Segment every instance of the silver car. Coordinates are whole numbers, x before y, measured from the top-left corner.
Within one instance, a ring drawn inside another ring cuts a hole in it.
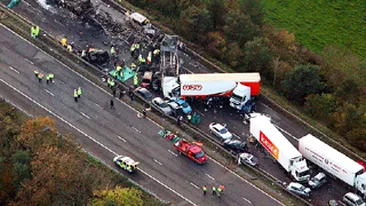
[[[296,194],[300,196],[310,197],[308,196],[310,196],[310,192],[311,192],[310,188],[308,188],[304,186],[299,183],[295,182],[291,182],[287,187],[286,190]]]
[[[225,125],[220,124],[220,123],[213,122],[209,125],[209,129],[210,133],[213,133],[219,140],[223,142],[227,140],[231,140],[232,139],[232,135],[228,130]]]
[[[343,202],[347,204],[345,205],[352,206],[366,206],[366,204],[362,199],[362,198],[355,194],[350,192],[349,192],[345,194],[342,199]]]
[[[309,185],[312,189],[316,189],[320,187],[326,183],[327,181],[326,175],[323,173],[321,172],[317,174],[317,175],[310,179],[308,183]]]
[[[165,114],[169,115],[172,114],[173,111],[172,110],[167,103],[168,102],[165,102],[162,98],[158,97],[157,97],[152,100],[152,104],[154,105],[161,111]]]

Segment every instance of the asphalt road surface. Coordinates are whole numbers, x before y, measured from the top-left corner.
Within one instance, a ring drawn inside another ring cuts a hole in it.
[[[94,47],[104,49],[109,51],[109,44],[105,42],[111,42],[112,38],[104,33],[100,27],[78,19],[65,10],[39,4],[35,1],[22,1],[14,10],[18,13],[36,23],[43,29],[55,36],[67,35],[69,40],[79,46],[91,45]],[[201,105],[193,105],[193,109],[202,114],[201,123],[197,126],[202,130],[208,132],[208,126],[211,121],[216,121],[226,123],[230,131],[234,133],[243,140],[244,135],[249,133],[248,125],[242,124],[242,117],[234,110],[227,106],[219,110],[215,113],[212,109],[205,110]],[[275,110],[261,101],[257,101],[257,112],[268,114],[293,145],[297,147],[297,139],[311,132],[308,128],[301,126],[291,119]],[[259,166],[281,181],[287,183],[291,181],[288,175],[280,165],[276,162],[265,152],[260,147],[256,148],[250,144],[250,152],[259,158]],[[317,205],[325,205],[327,200],[332,199],[338,199],[347,192],[346,188],[340,185],[339,181],[330,180],[330,184],[327,184],[318,190],[312,192],[312,204]],[[212,72],[208,68],[201,64],[192,57],[183,52],[179,52],[180,57],[183,61],[182,68],[189,72],[199,73]],[[109,8],[100,1],[91,0],[97,7],[106,10],[111,14],[112,18],[120,20],[124,19],[122,14],[117,12],[111,8]],[[126,41],[123,49],[121,49],[121,56],[125,57],[126,62],[130,63],[129,47],[132,42]],[[136,35],[135,31],[128,29],[126,36],[132,37]],[[312,169],[312,177],[319,171],[316,169]]]
[[[50,113],[63,128],[71,130],[83,145],[84,148],[110,165],[114,156],[118,154],[126,155],[141,162],[140,166],[141,170],[134,175],[128,175],[134,180],[163,199],[167,200],[177,205],[280,205],[277,201],[251,185],[241,178],[213,161],[209,159],[207,164],[201,166],[195,164],[186,158],[176,154],[171,143],[166,141],[156,134],[162,127],[147,119],[139,119],[135,110],[115,98],[115,109],[109,108],[109,101],[113,98],[105,90],[95,85],[80,75],[67,68],[55,60],[4,28],[0,26],[0,66],[1,70],[0,77],[0,95],[9,100],[27,112],[35,116]],[[225,194],[219,199],[208,195],[204,198],[201,188],[205,183],[209,186],[222,184],[226,185]],[[51,73],[55,74],[55,82],[47,85],[44,78],[40,84],[33,73],[36,68],[43,74]],[[74,102],[73,89],[80,86],[84,92],[78,102]]]

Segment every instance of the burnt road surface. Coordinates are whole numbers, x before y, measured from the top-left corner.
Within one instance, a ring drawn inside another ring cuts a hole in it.
[[[18,6],[14,8],[16,12],[37,24],[43,29],[55,36],[59,37],[63,35],[67,35],[69,41],[75,42],[76,45],[80,47],[88,45],[109,51],[111,41],[115,41],[115,37],[112,38],[105,33],[100,26],[93,24],[89,21],[81,20],[67,10],[61,9],[33,1],[22,1]],[[202,114],[201,123],[197,126],[202,130],[208,132],[208,126],[212,121],[216,121],[226,123],[230,131],[236,134],[236,137],[246,141],[245,134],[249,133],[248,125],[243,125],[241,115],[236,111],[228,106],[215,112],[211,109],[206,110],[200,105],[193,105],[193,109]],[[295,147],[297,147],[297,139],[311,132],[308,128],[300,126],[292,119],[285,116],[259,100],[256,106],[257,112],[267,114],[271,117],[273,121]],[[260,147],[257,148],[249,144],[249,151],[259,158],[259,166],[282,182],[287,183],[291,181],[284,169]],[[312,192],[311,203],[315,205],[325,205],[329,199],[338,199],[347,192],[347,189],[339,184],[339,182],[331,179],[330,182],[318,190]],[[186,71],[195,73],[214,72],[209,69],[200,63],[194,58],[181,51],[178,53],[183,61],[182,66]],[[137,35],[133,29],[128,28],[123,32],[121,32],[120,41],[121,55],[129,65],[131,62],[131,58],[129,54],[129,47],[132,43],[133,37]],[[112,18],[122,22],[126,18],[121,12],[117,12],[100,1],[92,0],[95,7],[110,13]],[[317,169],[312,169],[312,176],[316,174]],[[43,0],[37,2],[44,2]]]
[[[63,125],[61,129],[70,130],[75,134],[85,149],[108,164],[112,165],[112,159],[116,154],[126,155],[141,162],[139,171],[133,175],[127,176],[162,198],[171,202],[175,205],[280,205],[277,201],[249,184],[241,178],[210,159],[205,165],[197,165],[183,156],[177,155],[171,143],[164,140],[157,133],[162,127],[147,119],[141,119],[136,116],[137,112],[119,100],[115,99],[115,109],[109,108],[109,102],[112,98],[109,93],[63,65],[4,28],[0,26],[0,69],[0,95],[34,116],[49,114],[54,117],[59,125]],[[212,185],[226,184],[225,193],[220,200],[210,195],[203,197],[201,188],[203,184]],[[44,74],[51,73],[55,74],[55,82],[47,85],[44,78],[40,84],[32,71],[37,68]],[[78,102],[74,102],[73,89],[80,86],[84,92]]]

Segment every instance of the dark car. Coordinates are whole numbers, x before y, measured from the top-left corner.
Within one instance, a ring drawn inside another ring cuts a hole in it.
[[[145,88],[141,87],[137,87],[139,88],[136,88],[135,92],[146,100],[148,101],[152,101],[151,100],[153,96],[152,93]]]
[[[242,142],[238,140],[227,140],[225,141],[224,142],[224,147],[225,147],[231,150],[236,153],[241,153],[245,152],[246,148],[246,143],[244,142]]]

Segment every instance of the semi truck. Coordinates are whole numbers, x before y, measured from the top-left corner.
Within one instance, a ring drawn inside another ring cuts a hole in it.
[[[256,116],[250,119],[250,132],[253,136],[273,157],[291,176],[295,180],[299,182],[307,182],[310,178],[309,169],[306,161],[301,154],[275,126],[271,122],[270,118],[263,115],[259,115],[261,116]]]
[[[254,103],[251,97],[258,96],[260,92],[260,83],[261,79],[259,73],[211,73],[207,74],[181,74],[176,77],[169,76],[162,80],[163,96],[170,99],[179,97],[186,98],[186,97],[203,98],[210,96],[223,97],[229,97],[230,106],[234,108],[248,113],[252,111],[254,107]]]
[[[354,188],[359,192],[365,197],[366,195],[366,175],[364,167],[355,161],[351,159],[342,153],[336,150],[312,135],[309,134],[299,139],[298,148],[300,152],[305,158],[321,168],[350,186]]]

